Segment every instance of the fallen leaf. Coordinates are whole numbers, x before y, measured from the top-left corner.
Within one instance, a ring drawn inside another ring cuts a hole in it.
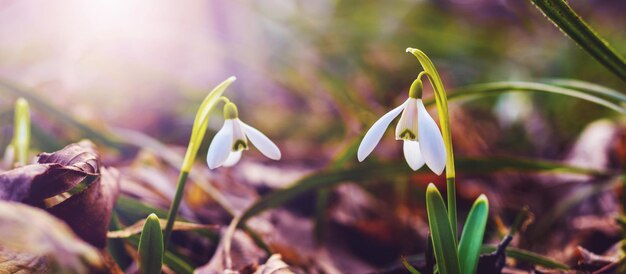
[[[281,254],[273,254],[267,261],[266,263],[258,267],[254,274],[293,274],[289,267],[282,259]]]
[[[90,141],[82,141],[78,143],[71,144],[56,152],[40,154],[37,163],[10,170],[0,174],[0,199],[21,202],[41,208],[46,208],[48,212],[66,222],[79,237],[96,247],[103,248],[106,244],[106,234],[113,206],[119,192],[119,173],[114,169],[107,169],[100,167],[99,158],[94,146]]]
[[[69,145],[59,151],[50,154],[46,153],[40,154],[37,164],[23,166],[0,174],[0,199],[14,201],[18,201],[37,206],[42,207],[44,199],[56,196],[73,188],[87,178],[97,178],[99,174],[98,156],[95,152],[92,143],[88,141],[81,141],[83,142]]]
[[[14,202],[0,201],[0,252],[0,273],[87,273],[90,268],[103,266],[98,250],[80,239],[76,235],[66,224],[40,209]]]
[[[65,221],[84,240],[97,247],[102,248],[106,246],[106,237],[113,207],[119,193],[119,172],[115,169],[102,168],[100,178],[88,186],[88,188],[79,193],[72,196],[63,202],[53,207],[48,208],[48,212]]]
[[[252,239],[244,232],[237,230],[233,233],[231,251],[232,267],[234,271],[243,271],[257,265],[266,255],[261,249],[257,247]],[[199,274],[210,274],[225,273],[232,270],[227,270],[225,266],[224,245],[224,241],[222,240],[217,248],[215,254],[207,264],[195,270],[194,273]]]

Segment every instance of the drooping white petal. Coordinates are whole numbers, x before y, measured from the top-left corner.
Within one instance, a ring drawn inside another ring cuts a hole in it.
[[[234,165],[239,162],[239,161],[241,158],[243,150],[239,150],[235,152],[230,152],[228,157],[224,163],[221,165],[224,167],[229,167]]]
[[[425,163],[420,151],[419,144],[418,142],[414,141],[407,141],[409,140],[402,142],[404,143],[403,148],[404,155],[407,162],[411,169],[415,171],[422,167]]]
[[[269,158],[275,160],[279,160],[281,157],[281,153],[278,147],[266,136],[258,130],[248,125],[243,122],[239,121],[240,124],[243,129],[244,133],[260,152]]]
[[[225,162],[229,155],[232,149],[232,136],[233,132],[232,125],[233,121],[230,119],[224,121],[224,124],[220,130],[216,134],[210,144],[207,155],[207,163],[210,169],[216,168],[220,166]]]
[[[404,103],[385,114],[380,119],[375,122],[365,135],[358,149],[357,156],[360,163],[372,152],[375,147],[379,142],[390,123],[400,114],[407,104],[408,100],[404,102]]]
[[[418,117],[418,134],[420,150],[427,166],[434,172],[439,175],[441,174],[445,167],[446,163],[446,153],[442,135],[436,123],[427,111],[421,99],[417,99]]]
[[[418,112],[416,103],[417,99],[413,98],[409,98],[406,106],[403,111],[399,121],[396,127],[395,136],[396,140],[411,140],[416,141],[418,137]]]

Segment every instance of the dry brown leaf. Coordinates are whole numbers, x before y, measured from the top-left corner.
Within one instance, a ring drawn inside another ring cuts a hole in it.
[[[107,169],[100,167],[99,158],[92,143],[88,141],[81,142],[69,145],[57,152],[40,154],[37,164],[29,165],[0,173],[0,199],[20,202],[42,208],[47,208],[48,212],[66,222],[80,238],[99,248],[103,248],[106,244],[106,234],[113,206],[119,192],[119,173],[114,169]]]
[[[289,267],[282,259],[281,254],[273,254],[267,261],[266,263],[258,267],[254,274],[293,274]]]
[[[89,268],[95,266],[102,266],[102,261],[98,250],[80,239],[76,235],[66,224],[40,209],[15,202],[0,201],[0,247],[0,273],[49,273],[53,272],[70,273],[87,273]]]

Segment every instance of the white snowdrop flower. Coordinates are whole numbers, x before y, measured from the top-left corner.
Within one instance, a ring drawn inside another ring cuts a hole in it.
[[[404,141],[403,150],[406,161],[412,170],[417,170],[425,164],[434,172],[439,175],[443,172],[446,164],[446,153],[442,135],[436,123],[427,111],[421,98],[422,94],[422,83],[419,78],[412,83],[409,93],[409,97],[404,103],[385,114],[380,119],[375,122],[365,135],[359,147],[357,155],[359,161],[361,162],[371,153],[382,137],[387,128],[396,117],[402,113],[395,131],[395,139]]]
[[[238,117],[238,112],[236,107],[233,103],[229,102],[224,107],[224,123],[222,127],[217,133],[210,144],[207,155],[207,163],[210,169],[214,169],[221,166],[227,167],[235,165],[241,158],[243,150],[248,150],[248,140],[258,148],[260,152],[269,158],[278,161],[281,157],[281,153],[277,146],[266,136],[258,130],[241,121]]]

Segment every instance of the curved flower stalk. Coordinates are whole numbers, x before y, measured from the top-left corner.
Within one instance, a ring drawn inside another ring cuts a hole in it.
[[[189,143],[181,169],[178,181],[176,192],[168,214],[167,222],[164,233],[164,241],[165,249],[167,249],[176,217],[182,198],[186,181],[208,126],[209,115],[211,111],[220,100],[224,102],[224,124],[221,129],[217,132],[210,145],[207,155],[207,163],[210,169],[214,169],[221,166],[231,166],[237,163],[241,159],[242,151],[248,149],[248,138],[266,157],[276,160],[281,159],[281,153],[277,146],[267,137],[263,133],[239,120],[237,107],[228,99],[222,95],[225,90],[236,78],[230,77],[215,88],[206,96],[196,114]]]
[[[434,251],[437,262],[438,271],[443,274],[476,273],[482,242],[488,215],[488,200],[483,194],[476,200],[468,216],[460,241],[458,240],[457,227],[456,191],[454,161],[451,137],[450,124],[446,94],[441,80],[431,60],[422,51],[408,47],[406,51],[412,53],[418,60],[433,87],[445,146],[446,160],[447,207],[444,206],[443,200],[436,187],[431,183],[428,188],[426,198],[428,217]]]
[[[448,109],[447,96],[441,79],[434,65],[428,56],[420,50],[413,48],[407,48],[406,51],[414,55],[419,61],[433,88],[443,138],[445,146],[446,160],[446,173],[447,195],[447,208],[449,221],[452,227],[453,235],[457,236],[457,220],[456,197],[455,169],[451,135],[449,114]]]
[[[395,134],[396,140],[403,140],[403,150],[405,158],[408,164],[413,170],[417,170],[425,164],[434,172],[439,175],[443,172],[446,164],[446,153],[442,136],[436,123],[427,111],[421,99],[423,87],[421,76],[425,74],[422,72],[418,76],[409,89],[409,97],[404,103],[382,116],[368,131],[365,135],[359,147],[357,155],[359,161],[363,161],[373,150],[383,136],[386,129],[395,118],[402,113],[399,121],[396,127]]]
[[[221,166],[228,167],[236,164],[241,158],[243,150],[249,150],[248,140],[257,147],[262,154],[273,160],[279,160],[281,157],[281,153],[278,147],[266,136],[263,133],[241,121],[238,116],[238,110],[235,104],[234,104],[224,97],[221,98],[226,102],[224,109],[224,123],[222,127],[216,134],[209,147],[207,155],[207,163],[210,169],[214,169]],[[230,253],[232,238],[241,219],[241,214],[233,218],[224,236],[224,255],[226,267],[225,273],[229,273],[232,268],[232,261]]]
[[[193,125],[190,139],[182,165],[179,176],[175,195],[168,213],[167,222],[164,233],[164,245],[166,251],[168,246],[175,219],[181,202],[188,175],[195,160],[201,143],[207,130],[209,114],[210,112],[219,101],[223,93],[230,84],[236,80],[235,76],[231,76],[213,89],[205,98],[201,104],[196,114]]]
[[[266,136],[258,130],[241,121],[238,117],[238,111],[236,105],[228,101],[224,107],[224,123],[222,127],[216,134],[209,147],[207,155],[207,163],[210,169],[214,169],[221,166],[227,167],[235,165],[241,158],[243,150],[249,150],[248,140],[258,148],[260,152],[269,158],[278,161],[281,157],[281,153],[277,146]]]
[[[445,167],[446,172],[447,194],[447,207],[436,187],[431,183],[427,190],[426,199],[428,218],[434,254],[436,259],[438,272],[445,274],[475,273],[478,260],[488,213],[488,205],[486,197],[482,196],[475,203],[472,210],[475,214],[470,214],[459,245],[457,230],[457,219],[454,158],[452,147],[447,98],[442,82],[432,62],[422,51],[408,47],[406,51],[412,53],[418,60],[424,70],[413,83],[409,91],[409,99],[379,119],[366,134],[359,148],[357,155],[360,162],[369,155],[381,138],[389,124],[402,112],[400,120],[396,128],[396,139],[404,141],[404,152],[406,160],[410,167],[415,170],[426,164],[434,172],[440,175]],[[422,95],[422,85],[421,78],[425,74],[433,87],[441,128],[441,132],[434,121],[427,112],[421,99]]]
[[[381,138],[386,128],[401,111],[402,113],[396,132],[396,139],[404,140],[404,152],[407,162],[411,168],[415,170],[422,166],[422,160],[434,172],[440,175],[445,167],[446,172],[447,192],[447,208],[450,223],[452,227],[453,235],[457,235],[457,220],[454,158],[452,146],[447,99],[443,84],[436,69],[428,56],[420,50],[412,48],[407,48],[407,52],[412,53],[419,61],[424,71],[420,73],[409,90],[409,98],[405,103],[389,112],[379,119],[366,134],[360,146],[357,155],[360,162],[369,155]],[[433,87],[441,128],[441,135],[435,123],[425,110],[421,101],[422,91],[421,77],[426,75],[429,81]]]

